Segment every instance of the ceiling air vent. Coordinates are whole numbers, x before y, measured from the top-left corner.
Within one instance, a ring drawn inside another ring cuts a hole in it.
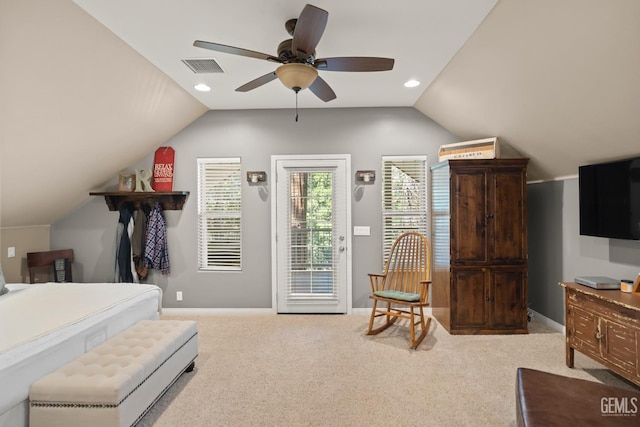
[[[222,73],[224,72],[218,63],[213,59],[183,59],[182,62],[186,65],[195,73]]]

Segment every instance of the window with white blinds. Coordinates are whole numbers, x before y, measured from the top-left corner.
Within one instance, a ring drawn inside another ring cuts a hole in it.
[[[241,167],[240,158],[202,158],[197,160],[198,164],[198,190],[199,270],[241,270],[242,264],[241,193]]]
[[[407,231],[416,231],[426,235],[428,231],[427,200],[427,156],[382,156],[382,206],[383,238],[383,266],[388,258],[391,246],[398,236]]]

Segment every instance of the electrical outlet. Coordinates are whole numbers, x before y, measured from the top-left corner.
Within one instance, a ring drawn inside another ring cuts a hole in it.
[[[183,295],[182,291],[177,291],[176,294],[176,300],[178,301],[182,301],[183,299]]]

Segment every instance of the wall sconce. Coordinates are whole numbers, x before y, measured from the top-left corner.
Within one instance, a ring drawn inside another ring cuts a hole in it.
[[[260,182],[265,182],[266,180],[266,172],[264,171],[248,171],[247,174],[247,181],[254,184]]]
[[[374,183],[375,179],[375,171],[373,170],[358,170],[355,175],[356,179],[356,183],[357,182],[365,184],[370,184]]]

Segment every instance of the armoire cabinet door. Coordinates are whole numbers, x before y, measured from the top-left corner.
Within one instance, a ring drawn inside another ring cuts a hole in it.
[[[465,329],[475,329],[488,327],[489,323],[490,304],[487,283],[487,276],[486,269],[482,268],[465,268],[463,269],[453,269],[451,276],[452,303],[451,306],[452,311],[451,322],[452,328]]]
[[[526,329],[527,325],[526,294],[526,270],[522,268],[454,268],[451,276],[452,302],[452,327],[463,329],[487,328],[494,329]]]
[[[491,270],[490,294],[491,310],[491,322],[490,327],[496,329],[500,329],[527,328],[526,294],[526,274],[524,269],[520,268],[505,269],[504,267]]]
[[[451,263],[455,265],[469,265],[485,263],[489,261],[487,231],[487,210],[488,198],[486,169],[463,169],[452,174],[451,179],[452,202],[451,207]]]
[[[526,208],[525,203],[526,199],[525,172],[521,169],[493,169],[491,178],[492,184],[490,188],[491,192],[491,198],[489,206],[489,231],[488,235],[491,239],[490,249],[491,255],[491,262],[499,264],[521,264],[526,262],[527,255],[526,248],[527,239]]]

